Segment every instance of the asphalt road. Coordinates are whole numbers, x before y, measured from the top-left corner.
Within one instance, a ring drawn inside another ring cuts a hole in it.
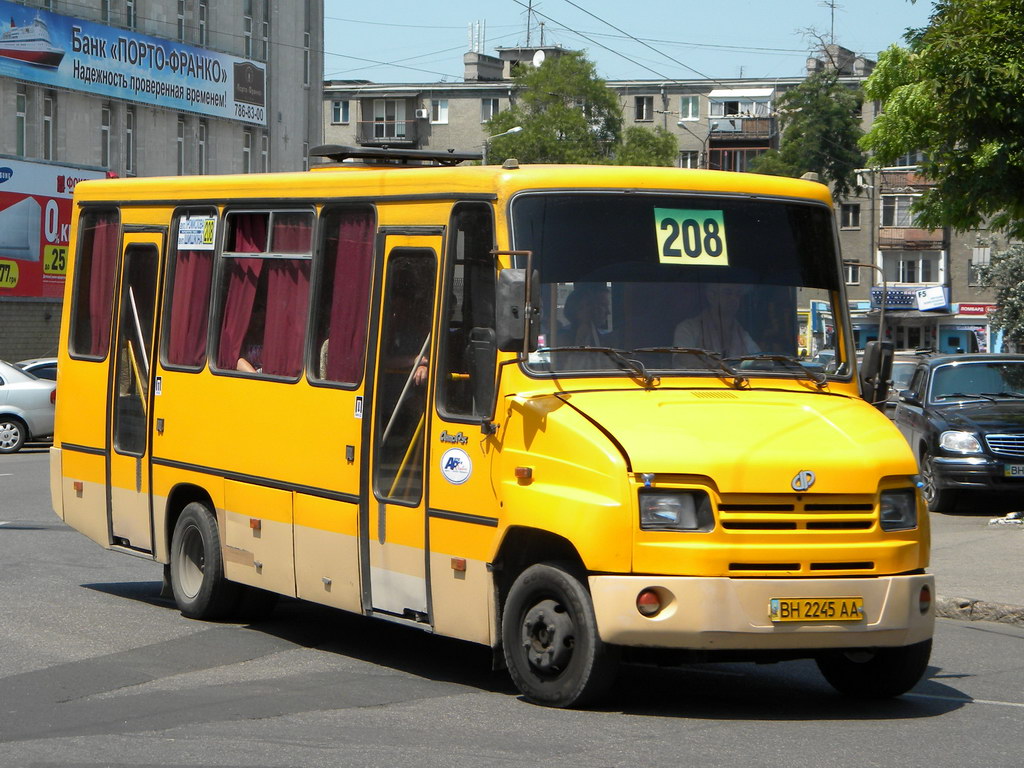
[[[241,767],[328,766],[702,766],[1019,766],[1024,749],[1024,629],[1003,625],[939,620],[930,676],[905,697],[884,703],[851,702],[833,693],[811,663],[703,665],[669,671],[627,666],[608,708],[590,711],[551,711],[522,702],[503,673],[489,671],[489,652],[475,646],[294,601],[284,601],[269,621],[253,625],[200,623],[184,619],[159,593],[160,568],[149,561],[106,552],[62,524],[49,509],[46,452],[30,451],[0,458],[0,766],[237,766]]]

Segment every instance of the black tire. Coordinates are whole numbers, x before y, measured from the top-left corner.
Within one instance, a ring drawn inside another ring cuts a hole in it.
[[[171,584],[175,601],[182,614],[188,618],[208,620],[226,618],[236,609],[241,592],[240,585],[225,580],[219,532],[214,514],[201,502],[192,502],[183,509],[172,534],[170,557]]]
[[[921,458],[920,466],[923,485],[921,491],[930,512],[937,513],[948,513],[955,509],[957,501],[957,494],[955,490],[939,489],[933,463],[933,457],[925,451]]]
[[[598,635],[592,601],[586,587],[563,566],[558,564],[536,564],[523,571],[513,584],[506,600],[502,616],[502,636],[504,656],[513,682],[527,699],[538,704],[555,707],[580,706],[595,702],[614,682],[618,661],[616,649],[605,644]]]
[[[24,422],[14,416],[0,416],[0,454],[5,454],[14,453],[21,449],[28,437],[28,432],[27,427]]]
[[[818,668],[827,681],[839,692],[852,697],[866,699],[881,699],[899,696],[912,688],[920,681],[927,669],[932,646],[932,639],[905,647],[867,649],[853,649],[830,652],[820,655],[816,660]]]

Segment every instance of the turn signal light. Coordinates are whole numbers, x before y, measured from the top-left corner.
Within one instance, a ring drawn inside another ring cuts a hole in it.
[[[56,389],[54,389],[50,391],[50,402],[55,405],[56,397]]]
[[[919,598],[919,609],[922,615],[926,615],[930,609],[932,604],[932,596],[930,588],[927,584],[921,587]]]
[[[661,599],[656,590],[648,588],[640,592],[637,597],[636,602],[637,609],[643,616],[650,617],[654,616],[662,610],[662,604]]]

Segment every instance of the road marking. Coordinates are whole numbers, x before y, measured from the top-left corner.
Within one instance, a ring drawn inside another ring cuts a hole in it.
[[[13,476],[13,473],[2,473],[1,475],[0,473],[0,477],[11,476]]]
[[[971,699],[959,697],[932,695],[912,693],[908,693],[904,696],[916,698],[954,702],[969,704],[986,704],[991,705],[1024,708],[1024,703],[1000,701],[981,699]]]

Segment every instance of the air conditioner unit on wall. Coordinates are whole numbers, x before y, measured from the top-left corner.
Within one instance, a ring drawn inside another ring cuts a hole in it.
[[[415,112],[415,117],[419,119],[425,119],[429,118],[429,111],[426,109],[416,109]]]

